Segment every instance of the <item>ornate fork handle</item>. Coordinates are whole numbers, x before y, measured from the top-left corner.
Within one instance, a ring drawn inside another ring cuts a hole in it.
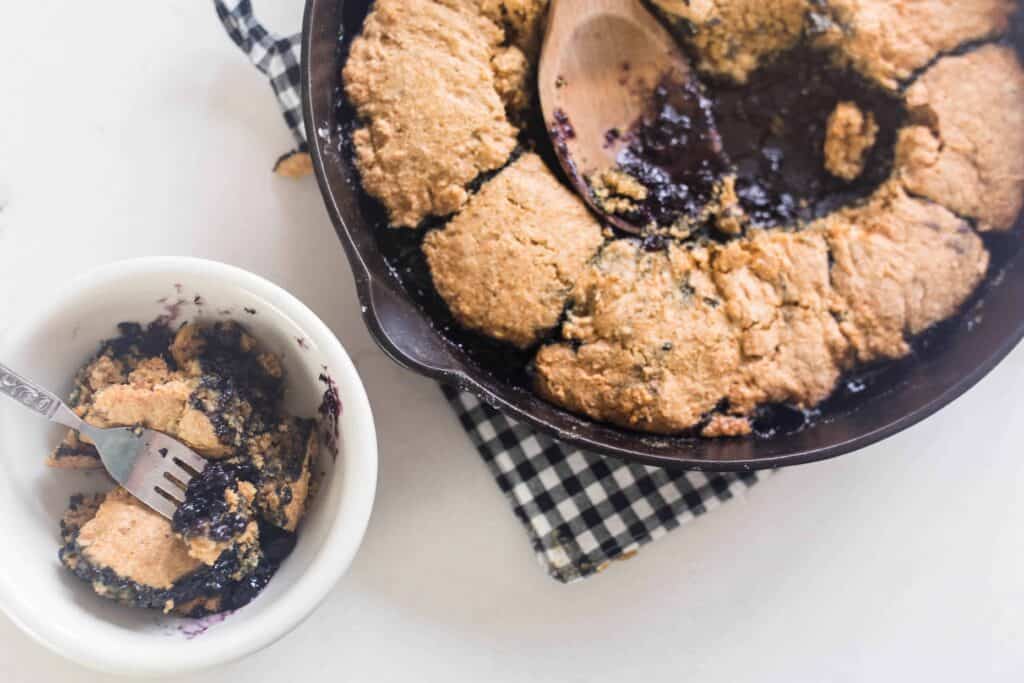
[[[23,405],[52,420],[63,405],[62,401],[54,394],[22,377],[0,362],[0,393],[9,396]]]

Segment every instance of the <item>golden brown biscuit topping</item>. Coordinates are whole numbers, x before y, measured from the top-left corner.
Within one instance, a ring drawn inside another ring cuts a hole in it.
[[[494,22],[476,13],[467,2],[436,2],[432,0],[378,0],[366,21],[362,34],[353,44],[344,72],[345,90],[367,125],[355,132],[354,143],[365,189],[387,206],[394,226],[415,227],[428,215],[444,216],[460,209],[468,198],[467,185],[482,173],[503,166],[516,145],[516,129],[508,122],[491,62],[503,39],[503,32]],[[508,90],[507,80],[515,76],[503,74],[503,85]]]
[[[526,154],[485,185],[461,213],[443,229],[428,233],[423,246],[437,289],[459,321],[467,327],[481,331],[522,348],[530,347],[557,324],[574,280],[603,241],[600,225],[577,196],[560,183],[536,154]]]
[[[654,0],[654,4],[671,17],[686,22],[688,26],[686,31],[698,56],[698,67],[705,71],[743,83],[768,57],[793,47],[799,42],[803,35],[806,16],[813,6],[811,0],[775,0],[771,2],[760,0]]]
[[[995,38],[1005,34],[1017,5],[1016,0],[827,0],[824,4],[822,32],[817,38],[817,45],[832,48],[834,58],[851,66],[879,85],[894,90],[937,57],[972,42]]]
[[[862,174],[870,151],[876,143],[879,128],[872,112],[865,113],[853,102],[840,102],[830,116],[827,126],[827,134],[824,151],[826,168],[832,175],[847,181],[853,181]]]
[[[841,328],[862,362],[900,358],[909,352],[908,338],[953,315],[981,282],[988,269],[989,255],[982,241],[967,223],[937,204],[911,197],[894,182],[881,189],[868,204],[842,211],[825,219],[815,227],[826,234],[834,263],[830,274],[835,293],[845,302],[841,312]]]
[[[85,558],[94,564],[110,568],[119,575],[138,583],[168,590],[180,579],[199,568],[200,562],[189,554],[187,544],[173,533],[169,520],[145,506],[124,489],[118,488],[106,496],[93,517],[83,524],[78,535],[78,543]]]
[[[1008,230],[1013,226],[1024,204],[1024,89],[1024,72],[1013,49],[992,44],[960,56],[943,58],[909,88],[906,95],[911,125],[901,131],[897,151],[897,174],[910,193],[932,199],[959,215],[978,220],[980,230]]]
[[[537,359],[538,389],[556,403],[621,426],[661,433],[673,433],[700,427],[708,433],[741,431],[735,420],[704,423],[718,414],[749,418],[764,404],[785,404],[809,409],[831,395],[840,377],[855,362],[902,357],[910,350],[906,340],[953,314],[985,276],[989,257],[980,239],[967,224],[935,204],[910,197],[892,183],[862,207],[842,211],[799,233],[763,232],[723,245],[683,249],[671,244],[667,251],[646,253],[634,239],[610,243],[576,283],[563,333],[566,343],[543,347]]]

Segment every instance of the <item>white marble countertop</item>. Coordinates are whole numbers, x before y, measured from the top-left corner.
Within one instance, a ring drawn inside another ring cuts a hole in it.
[[[146,255],[190,255],[227,261],[268,277],[303,299],[335,330],[353,357],[367,385],[380,431],[381,481],[367,539],[350,572],[313,616],[278,644],[242,662],[189,679],[196,681],[580,681],[619,680],[781,681],[1020,680],[1024,670],[1024,448],[1024,404],[1015,398],[1024,381],[1023,348],[976,389],[935,418],[883,444],[832,462],[783,472],[735,502],[647,547],[638,557],[584,583],[566,587],[549,580],[535,562],[520,525],[433,384],[396,367],[373,345],[360,320],[349,271],[312,179],[298,182],[273,177],[269,166],[291,143],[267,86],[223,35],[208,1],[74,3],[40,0],[0,3],[0,63],[4,64],[0,103],[0,336],[19,321],[19,312],[46,298],[47,284],[111,260]],[[49,654],[0,616],[0,676],[8,681],[106,680]],[[282,32],[296,30],[301,2],[256,3]],[[14,549],[6,548],[0,561],[15,561]]]

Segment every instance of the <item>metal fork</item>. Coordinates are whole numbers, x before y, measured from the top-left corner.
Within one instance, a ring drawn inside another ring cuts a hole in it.
[[[0,363],[0,395],[5,395],[51,420],[75,430],[93,442],[106,469],[113,479],[146,505],[170,520],[179,505],[183,502],[189,482],[206,468],[207,461],[183,444],[159,432],[137,428],[100,429],[86,423],[71,410],[54,394],[24,378]]]

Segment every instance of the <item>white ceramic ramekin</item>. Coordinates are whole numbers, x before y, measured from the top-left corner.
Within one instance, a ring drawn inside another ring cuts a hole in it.
[[[72,493],[110,488],[103,474],[50,470],[43,460],[61,436],[61,429],[7,400],[0,400],[0,519],[6,546],[0,558],[0,608],[32,637],[57,652],[90,668],[121,674],[154,675],[190,672],[242,657],[275,642],[307,617],[347,570],[361,542],[371,513],[377,477],[377,445],[371,410],[357,371],[336,337],[318,317],[292,295],[256,275],[219,263],[187,258],[150,258],[116,263],[98,268],[55,294],[50,303],[16,325],[0,344],[0,360],[59,392],[68,392],[74,372],[94,353],[100,340],[114,335],[119,321],[148,322],[170,311],[179,320],[241,320],[266,347],[282,355],[287,375],[287,405],[294,414],[315,416],[325,391],[319,375],[326,374],[336,382],[342,405],[338,456],[322,458],[323,483],[300,530],[297,547],[256,601],[226,618],[194,622],[118,605],[99,597],[58,563],[59,519]]]

